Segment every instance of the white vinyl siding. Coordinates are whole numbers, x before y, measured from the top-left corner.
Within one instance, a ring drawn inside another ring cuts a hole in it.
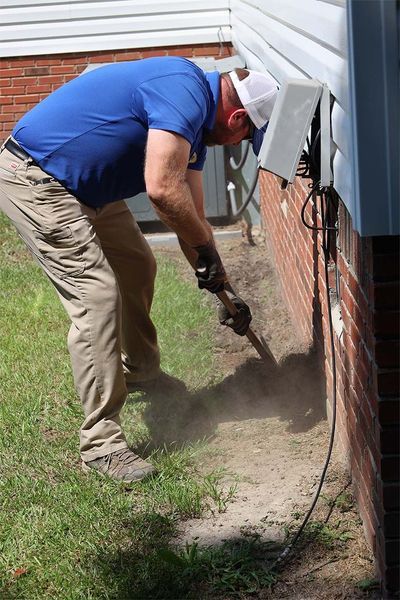
[[[125,48],[129,49],[185,45],[230,41],[229,10],[229,0],[140,0],[113,0],[93,1],[73,0],[61,2],[54,0],[2,0],[0,8],[0,56],[5,57],[118,49]]]
[[[389,89],[392,106],[398,106],[398,89],[394,93],[390,86],[395,86],[398,75],[395,64],[391,64],[390,74],[386,73],[387,61],[384,56],[390,46],[395,56],[395,23],[398,18],[398,4],[384,0],[369,2],[341,0],[58,0],[0,0],[0,57],[11,57],[107,50],[174,47],[231,41],[249,68],[269,71],[279,84],[287,77],[316,78],[327,85],[335,99],[332,114],[332,135],[335,151],[333,161],[334,186],[352,215],[356,229],[367,234],[384,234],[387,228],[388,215],[379,228],[369,221],[377,219],[368,216],[364,187],[362,201],[354,191],[358,189],[352,174],[351,163],[362,149],[358,147],[353,122],[366,107],[353,108],[351,121],[349,89],[349,54],[352,62],[352,51],[348,52],[347,31],[348,10],[357,8],[364,20],[364,28],[373,34],[385,27],[375,49],[382,54],[382,62],[373,76]],[[369,33],[362,42],[364,46],[362,56],[374,52],[366,62],[358,60],[357,70],[370,68],[371,60],[377,52],[369,46]],[[363,125],[364,130],[375,114],[371,113]],[[366,89],[361,95],[365,98],[370,90]],[[351,82],[353,95],[355,83]],[[389,155],[387,160],[397,160]]]
[[[334,186],[345,203],[351,204],[350,163],[349,141],[350,137],[347,50],[346,11],[345,2],[340,0],[231,0],[231,13],[232,41],[236,49],[243,57],[250,68],[267,69],[280,84],[287,77],[315,78],[327,84],[335,99],[332,115],[332,135],[336,148],[333,164],[334,178]]]

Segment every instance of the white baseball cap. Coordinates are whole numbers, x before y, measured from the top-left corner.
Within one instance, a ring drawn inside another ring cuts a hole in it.
[[[249,75],[240,81],[235,71],[228,72],[242,104],[257,129],[261,128],[269,121],[277,95],[277,87],[275,81],[267,74],[249,69]]]

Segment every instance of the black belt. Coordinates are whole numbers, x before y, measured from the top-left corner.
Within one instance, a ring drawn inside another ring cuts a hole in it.
[[[22,160],[31,160],[33,165],[38,166],[36,162],[32,158],[16,141],[10,138],[5,142],[4,146],[8,151],[18,158]],[[36,185],[45,184],[56,181],[53,177],[47,177],[37,181],[31,181],[30,184],[36,186]]]
[[[7,150],[15,156],[23,160],[31,159],[34,162],[31,156],[15,141],[11,138],[10,138],[5,142],[4,146]]]

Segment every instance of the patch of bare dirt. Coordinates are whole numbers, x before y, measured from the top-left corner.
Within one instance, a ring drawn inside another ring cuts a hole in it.
[[[226,489],[237,482],[237,493],[224,512],[184,522],[178,543],[182,544],[196,540],[200,545],[213,545],[239,538],[247,531],[255,531],[265,540],[283,541],[289,524],[298,527],[309,507],[318,485],[329,443],[329,428],[326,418],[326,390],[314,351],[299,340],[283,304],[269,254],[263,239],[259,237],[251,244],[245,239],[220,242],[219,248],[233,288],[251,305],[254,331],[264,336],[279,363],[279,368],[262,362],[249,342],[220,326],[216,326],[215,353],[218,367],[225,375],[221,383],[193,394],[184,407],[181,402],[177,411],[168,403],[163,414],[152,415],[150,405],[146,419],[151,429],[152,417],[155,437],[159,429],[157,423],[163,422],[163,436],[169,429],[171,439],[179,439],[180,431],[187,440],[211,435],[210,454],[203,465],[205,472],[219,466],[227,469]],[[317,539],[294,552],[284,569],[279,582],[272,592],[265,592],[262,598],[322,599],[379,597],[375,591],[361,591],[364,584],[375,577],[371,553],[365,542],[362,529],[355,506],[351,502],[344,515],[339,509],[330,510],[328,500],[350,492],[349,481],[338,455],[334,452],[327,479],[313,519],[326,519],[337,535],[330,544]],[[164,251],[174,257],[188,277],[194,277],[177,251],[169,248]]]

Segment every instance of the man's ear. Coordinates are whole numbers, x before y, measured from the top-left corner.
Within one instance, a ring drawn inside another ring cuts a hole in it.
[[[228,119],[228,127],[232,130],[236,130],[243,126],[247,120],[247,111],[243,108],[239,109],[235,109],[230,115]]]

